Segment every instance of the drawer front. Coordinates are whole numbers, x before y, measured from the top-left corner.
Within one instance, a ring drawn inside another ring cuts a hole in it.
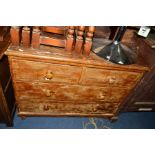
[[[14,79],[18,81],[35,81],[48,82],[52,82],[71,83],[78,83],[82,70],[82,68],[80,67],[72,66],[68,65],[64,65],[48,63],[39,62],[22,60],[14,59],[12,59],[12,62]]]
[[[93,87],[88,86],[72,85],[67,85],[52,83],[36,83],[20,82],[16,82],[15,86],[16,90],[16,94],[17,98],[22,99],[30,98],[34,100],[37,99],[39,99],[43,101],[45,100],[49,100],[68,101],[88,101],[86,102],[93,101],[97,101],[116,102],[120,102],[128,93],[128,89],[124,89],[108,87],[99,87],[91,86]]]
[[[131,72],[121,71],[117,71],[102,69],[86,68],[86,70],[83,77],[82,82],[82,84],[91,85],[107,86],[128,87],[126,86],[130,87],[134,86],[138,80],[139,79],[141,78],[143,74],[141,73]]]
[[[56,102],[48,101],[50,102],[44,101],[46,102],[40,102],[39,100],[34,102],[33,100],[26,100],[22,101],[19,101],[18,105],[19,111],[19,113],[26,112],[24,113],[29,113],[40,114],[40,115],[45,114],[53,115],[56,114],[60,115],[63,114],[84,114],[107,114],[111,115],[115,113],[118,107],[118,103],[85,103],[61,102]]]

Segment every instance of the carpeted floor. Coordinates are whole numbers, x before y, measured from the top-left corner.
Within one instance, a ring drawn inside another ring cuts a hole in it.
[[[10,129],[84,129],[82,128],[92,129],[96,128],[97,129],[142,129],[155,129],[155,112],[130,112],[126,113],[123,113],[119,115],[119,119],[115,122],[111,123],[109,120],[101,118],[96,118],[76,117],[28,117],[24,120],[23,120],[15,114],[14,121],[14,127],[9,127],[9,128],[4,124],[0,124],[0,128],[5,129],[3,128]]]

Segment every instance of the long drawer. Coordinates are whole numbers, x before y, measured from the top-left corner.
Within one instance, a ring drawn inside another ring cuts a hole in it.
[[[23,60],[12,59],[11,63],[12,61],[14,80],[21,81],[35,81],[48,82],[46,83],[52,82],[71,83],[78,83],[82,71],[82,67],[73,66],[69,65],[63,65],[50,63],[38,62],[33,61]]]
[[[118,103],[97,103],[90,102],[92,103],[88,103],[68,102],[57,102],[48,101],[40,102],[40,100],[35,101],[33,100],[22,100],[18,106],[19,110],[19,114],[23,113],[27,114],[29,113],[34,114],[38,114],[42,115],[46,114],[51,115],[56,115],[54,114],[60,115],[65,114],[63,115],[69,114],[67,115],[78,114],[100,114],[113,115],[116,111],[118,107]]]
[[[100,101],[98,100],[109,102],[120,102],[128,93],[128,89],[117,88],[107,87],[84,86],[76,85],[68,85],[53,83],[39,83],[33,82],[35,83],[25,82],[16,82],[15,86],[16,90],[16,97],[23,100],[29,98],[35,100],[39,99],[39,100],[43,101],[45,100],[70,101],[88,101],[86,102],[93,101]]]
[[[136,83],[140,78],[143,74],[144,73],[140,73],[125,71],[119,71],[102,69],[90,68],[86,68],[86,69],[83,75],[82,84],[87,85],[107,86],[114,86],[121,87],[123,86],[128,87],[126,86],[130,87],[134,86]]]

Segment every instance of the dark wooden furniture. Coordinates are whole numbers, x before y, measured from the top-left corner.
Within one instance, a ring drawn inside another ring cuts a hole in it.
[[[13,80],[13,84],[15,92],[16,102],[18,109],[18,113],[21,117],[30,116],[98,116],[112,119],[112,120],[116,119],[118,112],[119,112],[123,102],[126,97],[148,70],[148,68],[144,64],[140,64],[140,60],[138,60],[137,64],[127,66],[115,65],[100,58],[94,53],[90,53],[89,57],[85,57],[84,55],[79,56],[74,54],[75,51],[71,52],[67,52],[64,48],[59,48],[51,46],[40,45],[40,49],[28,48],[23,48],[18,44],[15,46],[14,42],[9,48],[6,53],[8,55],[11,72]]]
[[[155,45],[155,41],[148,39],[149,38],[145,39],[140,37],[136,37],[135,42],[136,40],[137,47],[137,51],[139,55],[144,61],[144,63],[148,65],[150,69],[150,71],[145,74],[145,75],[135,88],[130,94],[125,101],[124,104],[122,111],[155,111],[155,49],[152,48],[152,45]]]
[[[10,74],[8,61],[7,56],[4,55],[5,50],[6,50],[9,45],[10,41],[10,37],[7,31],[4,31],[0,33],[4,35],[2,37],[1,35],[0,48],[0,122],[2,123],[6,123],[8,127],[13,125],[13,117],[15,109],[15,101],[13,91],[12,83]],[[6,30],[6,29],[7,28],[3,27],[4,30]]]

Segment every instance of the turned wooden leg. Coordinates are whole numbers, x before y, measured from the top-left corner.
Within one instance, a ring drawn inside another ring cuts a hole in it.
[[[30,47],[30,28],[28,27],[23,27],[22,32],[22,46],[26,48]]]
[[[78,26],[77,34],[75,48],[75,52],[80,55],[81,53],[82,55],[82,48],[84,40],[83,38],[85,27],[86,26]]]
[[[39,48],[40,46],[40,32],[41,34],[40,30],[38,26],[34,26],[33,28],[32,35],[32,48]]]
[[[92,46],[92,42],[93,34],[95,30],[95,26],[89,26],[88,28],[88,32],[87,32],[85,40],[83,53],[85,56],[89,56]]]
[[[5,41],[5,39],[8,35],[9,30],[10,31],[8,26],[4,27],[6,26],[0,26],[0,41]]]
[[[20,43],[20,36],[19,35],[20,31],[20,27],[18,26],[12,26],[10,30],[11,39],[12,45],[13,46],[18,47]]]
[[[72,52],[71,51],[73,50],[74,36],[73,36],[75,31],[75,27],[74,26],[70,26],[69,25],[67,34],[66,47],[66,51]]]

